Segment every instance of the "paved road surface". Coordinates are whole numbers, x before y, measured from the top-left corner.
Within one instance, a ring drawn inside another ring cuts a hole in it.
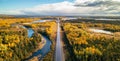
[[[61,46],[60,33],[60,25],[59,20],[60,22],[59,18],[57,22],[58,24],[57,34],[56,47],[55,60],[56,61],[65,61],[64,57],[63,53],[64,55],[63,51],[62,44]]]

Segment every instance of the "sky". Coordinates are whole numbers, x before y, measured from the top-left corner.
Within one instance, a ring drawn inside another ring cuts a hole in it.
[[[84,15],[107,15],[105,16],[110,15],[120,15],[120,0],[0,0],[0,14],[16,15],[77,15],[75,16]]]

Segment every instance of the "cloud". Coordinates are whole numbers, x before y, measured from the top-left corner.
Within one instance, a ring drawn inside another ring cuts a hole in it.
[[[70,2],[66,1],[57,3],[45,4],[40,5],[30,8],[23,9],[19,10],[16,10],[6,11],[12,14],[13,13],[17,14],[32,15],[110,15],[108,14],[113,15],[120,15],[120,1],[118,0],[75,0],[74,2]]]
[[[76,8],[72,5],[74,4],[66,1],[63,1],[65,2],[51,4],[45,4],[37,6],[33,8],[29,8],[21,11],[24,12],[26,14],[34,14],[32,13],[38,14],[42,14],[46,15],[53,14],[53,15],[58,14],[66,14],[71,12]]]
[[[106,6],[119,5],[120,5],[120,1],[114,0],[85,0],[81,2],[81,0],[76,0],[75,2],[75,6],[84,6],[82,7],[91,6],[91,7],[98,6],[102,6],[100,5]]]
[[[85,12],[89,14],[94,14],[92,15],[97,14],[101,15],[104,14],[102,15],[111,14],[117,15],[118,13],[120,16],[120,0],[77,0],[74,2],[74,6],[78,7],[82,7],[84,8],[82,9],[87,8],[89,9],[87,10],[91,12]]]

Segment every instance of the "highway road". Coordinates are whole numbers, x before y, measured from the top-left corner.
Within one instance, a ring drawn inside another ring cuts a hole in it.
[[[55,61],[65,61],[64,56],[63,49],[61,41],[60,32],[60,22],[59,24],[60,20],[58,18],[57,23],[58,24],[57,27],[58,25],[57,33],[56,46],[55,57]]]

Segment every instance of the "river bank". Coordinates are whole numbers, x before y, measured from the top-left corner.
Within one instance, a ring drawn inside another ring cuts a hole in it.
[[[46,41],[42,36],[42,41],[39,43],[38,44],[36,47],[35,51],[36,51],[43,48],[43,47],[46,43]]]
[[[35,52],[43,48],[43,47],[46,43],[46,41],[42,36],[42,41],[41,42],[37,44],[36,49],[33,51]],[[41,55],[37,55],[39,56],[36,56],[28,60],[29,61],[39,61],[38,58],[42,56]]]
[[[46,37],[48,36],[42,35],[43,39],[40,43],[39,42],[36,48],[38,49],[36,49],[32,52],[33,53],[28,56],[30,57],[28,57],[23,61],[38,61],[43,59],[48,53],[51,49],[50,47],[51,45],[51,41]]]

